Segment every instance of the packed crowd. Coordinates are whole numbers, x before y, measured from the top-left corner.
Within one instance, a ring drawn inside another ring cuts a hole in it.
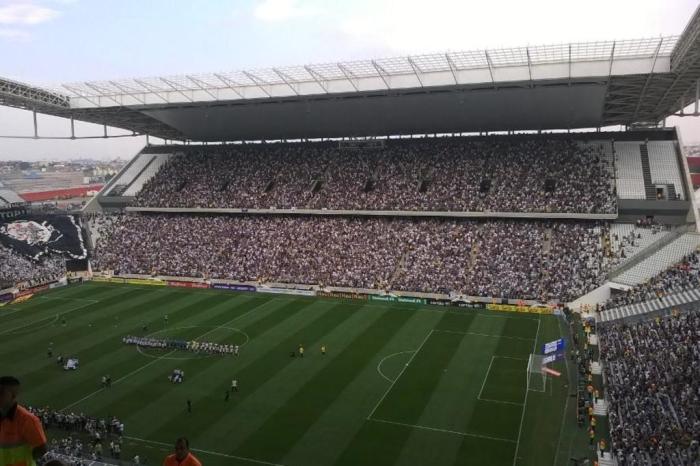
[[[341,150],[333,143],[252,145],[210,147],[172,158],[144,187],[137,196],[136,205],[153,207],[294,208],[365,210],[405,210],[614,213],[616,207],[612,169],[599,146],[557,140],[471,141],[459,138],[388,141],[384,148]]]
[[[238,354],[239,349],[239,345],[230,345],[211,342],[204,342],[154,338],[150,337],[142,337],[127,335],[122,338],[123,344],[134,345],[141,347],[175,350],[181,350],[199,353],[214,354]]]
[[[654,465],[691,465],[700,464],[700,360],[700,311],[696,311],[640,322],[630,325],[622,324],[599,329],[601,357],[606,377],[610,424],[612,439],[612,449],[621,465],[649,464]]]
[[[0,289],[17,285],[19,285],[24,288],[38,285],[49,282],[58,280],[65,275],[65,260],[61,257],[56,256],[44,257],[36,261],[31,260],[0,244]]]
[[[633,287],[612,297],[605,304],[602,309],[611,309],[616,307],[648,301],[661,298],[669,294],[681,292],[689,289],[698,288],[700,285],[700,255],[697,251],[685,257],[682,261],[674,265],[646,282]]]
[[[122,216],[109,231],[102,233],[95,252],[93,268],[121,273],[155,274],[254,281],[450,293],[454,291],[464,295],[538,300],[543,301],[566,300],[580,295],[595,287],[602,276],[600,224],[537,222],[514,220],[483,221],[463,220],[260,216],[200,216],[159,214]]]
[[[32,407],[30,406],[26,408],[38,417],[46,429],[57,429],[77,433],[86,433],[96,440],[100,440],[110,434],[120,436],[124,434],[124,424],[117,417],[105,418],[97,418],[88,416],[82,413],[66,412],[52,410],[48,407],[44,408]]]

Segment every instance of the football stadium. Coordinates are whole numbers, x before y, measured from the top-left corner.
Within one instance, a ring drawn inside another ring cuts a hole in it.
[[[0,466],[172,464],[218,466],[483,465],[492,466],[629,465],[700,466],[700,239],[696,189],[700,186],[700,158],[687,153],[679,128],[667,125],[667,117],[700,115],[700,7],[677,35],[639,39],[462,51],[216,73],[79,82],[50,87],[0,78],[0,105],[32,112],[34,138],[41,138],[40,114],[69,119],[67,139],[76,138],[74,122],[93,123],[147,137],[149,142],[78,212],[46,213],[0,183]]]

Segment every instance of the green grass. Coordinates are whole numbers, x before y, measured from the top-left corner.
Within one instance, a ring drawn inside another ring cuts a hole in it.
[[[99,416],[117,415],[126,425],[124,456],[139,455],[158,465],[176,437],[186,435],[205,466],[262,464],[305,465],[437,465],[540,466],[566,464],[568,449],[559,446],[567,394],[566,378],[549,379],[546,392],[526,391],[527,356],[560,335],[560,321],[548,316],[333,300],[244,293],[123,286],[93,283],[51,291],[21,304],[0,307],[0,356],[2,372],[18,376],[23,382],[22,402]],[[242,345],[240,357],[206,357],[178,351],[139,350],[121,343],[123,334],[141,334],[144,322],[155,336],[203,340]],[[81,369],[65,373],[46,353],[48,342],[54,342],[54,353],[80,357]],[[174,368],[184,369],[187,381],[174,387],[166,378]],[[241,389],[225,402],[225,392],[235,376]],[[99,381],[102,375],[111,374],[114,387],[101,391]],[[307,350],[303,359],[288,356],[301,343]],[[193,414],[186,413],[187,398],[193,401]],[[329,354],[321,356],[320,345],[326,344]],[[162,315],[170,316],[166,326]]]

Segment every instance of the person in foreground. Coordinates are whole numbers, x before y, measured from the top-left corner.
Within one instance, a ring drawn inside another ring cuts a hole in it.
[[[10,376],[0,376],[0,466],[36,466],[36,461],[46,453],[46,437],[40,421],[36,416],[17,403],[20,383],[17,378]]]
[[[175,447],[175,453],[167,456],[163,462],[163,466],[202,466],[202,463],[190,452],[188,439],[184,437],[181,437],[176,440]]]

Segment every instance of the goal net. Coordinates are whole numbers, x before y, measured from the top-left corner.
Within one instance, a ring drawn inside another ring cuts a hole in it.
[[[529,357],[527,369],[527,389],[532,391],[545,392],[547,376],[543,370],[544,366],[544,361],[543,363],[544,356],[542,355],[531,354]]]

